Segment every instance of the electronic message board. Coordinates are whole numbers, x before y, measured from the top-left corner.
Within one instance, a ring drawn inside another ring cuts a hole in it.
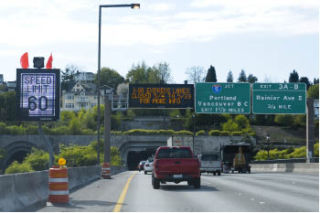
[[[59,103],[60,93],[60,69],[17,69],[17,88],[16,86],[18,120],[29,121],[51,121],[59,119],[60,107]]]
[[[192,84],[165,84],[161,85],[157,84],[129,84],[129,108],[193,108],[194,102],[193,96],[194,92],[194,88]]]
[[[230,114],[249,114],[251,102],[250,97],[250,83],[227,83],[207,82],[205,83],[196,83],[195,90],[196,90],[195,99],[195,112],[201,114],[221,114],[225,113]]]

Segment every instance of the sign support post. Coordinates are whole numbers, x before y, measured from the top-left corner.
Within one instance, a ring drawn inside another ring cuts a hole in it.
[[[306,162],[309,163],[310,163],[313,156],[313,148],[315,140],[314,133],[314,106],[313,108],[314,103],[314,99],[312,98],[307,98],[307,110],[306,129],[306,136],[307,138],[306,143],[307,141],[306,148]]]
[[[43,132],[42,126],[42,122],[40,120],[38,123],[38,132],[42,140],[43,140],[47,147],[49,154],[49,168],[51,168],[53,164],[54,160],[53,148],[51,143],[48,139]]]

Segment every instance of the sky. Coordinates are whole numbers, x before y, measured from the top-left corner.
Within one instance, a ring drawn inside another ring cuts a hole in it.
[[[141,3],[141,8],[135,11],[130,8],[106,8],[102,9],[101,66],[113,68],[124,77],[133,66],[143,62],[150,66],[165,62],[169,64],[172,78],[170,83],[182,83],[188,79],[186,72],[190,67],[197,66],[203,67],[206,73],[210,65],[215,66],[218,82],[226,82],[228,72],[232,70],[234,81],[238,79],[241,70],[243,69],[247,75],[252,74],[256,76],[259,82],[279,82],[288,81],[290,73],[295,69],[300,77],[305,76],[312,80],[319,77],[319,11],[320,1],[316,0],[137,0],[60,0],[9,0],[0,2],[0,74],[4,75],[4,81],[14,81],[16,77],[16,69],[20,67],[20,57],[27,51],[29,55],[29,63],[32,68],[32,57],[44,56],[46,61],[52,52],[53,58],[53,67],[64,70],[69,65],[74,65],[83,71],[96,73],[98,68],[98,7],[102,4],[114,4]]]

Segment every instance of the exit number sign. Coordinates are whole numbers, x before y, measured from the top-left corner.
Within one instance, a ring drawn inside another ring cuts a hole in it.
[[[306,83],[254,83],[252,91],[252,101],[253,105],[252,109],[254,114],[306,114]]]

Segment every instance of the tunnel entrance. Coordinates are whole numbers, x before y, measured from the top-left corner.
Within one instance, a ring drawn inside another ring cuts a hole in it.
[[[145,150],[141,151],[129,151],[127,157],[127,166],[129,170],[137,170],[139,162],[143,160],[147,160],[148,158],[153,156],[154,155],[157,148],[158,147],[153,147],[155,148],[146,148]]]
[[[30,152],[31,150],[29,151],[22,150],[18,151],[11,155],[12,156],[8,159],[6,167],[7,167],[12,163],[15,161],[19,162],[17,163],[22,163],[25,158]]]

